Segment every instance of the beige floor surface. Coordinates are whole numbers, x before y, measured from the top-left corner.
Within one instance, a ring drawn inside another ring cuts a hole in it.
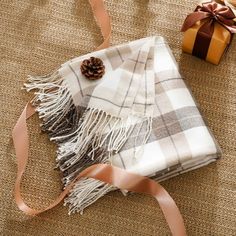
[[[0,235],[8,236],[21,235],[81,235],[119,235],[124,236],[135,235],[170,235],[167,225],[155,200],[151,197],[137,194],[124,198],[120,192],[112,192],[87,209],[83,216],[76,214],[69,217],[65,207],[59,206],[52,210],[34,218],[28,217],[18,210],[12,197],[12,191],[16,174],[16,163],[11,138],[11,130],[25,103],[30,99],[30,95],[20,89],[28,74],[46,74],[70,58],[93,50],[101,41],[101,35],[95,23],[87,0],[0,0],[0,9],[0,130],[0,181],[2,188],[0,192]],[[181,52],[182,35],[180,28],[186,14],[194,9],[197,1],[179,0],[107,0],[107,7],[112,17],[113,32],[112,45],[152,35],[161,35],[165,37],[170,45],[179,64],[181,71],[190,87],[199,104],[204,115],[220,144],[224,154],[222,159],[218,162],[164,182],[163,184],[176,201],[183,215],[189,236],[205,236],[236,235],[236,94],[236,38],[232,43],[228,52],[223,58],[219,66],[215,66]],[[39,120],[35,117],[29,121],[31,140],[30,158],[22,187],[24,198],[33,206],[38,207],[48,204],[60,192],[60,180],[57,172],[53,171],[55,155],[55,147],[50,143],[45,135],[40,134]]]

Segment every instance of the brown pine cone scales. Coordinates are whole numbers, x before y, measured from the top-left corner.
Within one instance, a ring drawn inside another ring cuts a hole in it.
[[[92,80],[101,79],[105,72],[105,67],[102,60],[100,58],[90,57],[89,59],[85,59],[82,63],[80,69],[81,69],[81,73],[87,78]]]

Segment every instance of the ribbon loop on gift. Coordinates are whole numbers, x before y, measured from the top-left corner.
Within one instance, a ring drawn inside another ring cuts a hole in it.
[[[215,23],[218,23],[231,33],[236,33],[236,27],[234,19],[236,18],[231,8],[227,6],[224,6],[213,1],[210,2],[202,3],[202,5],[197,7],[195,11],[187,16],[183,24],[181,31],[186,31],[190,28],[194,26],[199,20],[203,22],[198,31],[193,47],[192,54],[202,59],[206,59],[211,41],[214,31],[215,27]]]
[[[198,6],[195,11],[195,12],[189,14],[185,20],[183,25],[181,31],[185,31],[193,26],[196,22],[200,20],[207,19],[206,24],[211,21],[211,25],[217,22],[226,28],[232,33],[236,33],[236,26],[234,20],[236,17],[230,7],[226,6],[224,6],[213,1],[212,2],[202,3],[202,6]]]

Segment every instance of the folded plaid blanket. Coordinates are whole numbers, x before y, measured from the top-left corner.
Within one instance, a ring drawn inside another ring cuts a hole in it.
[[[65,63],[53,74],[45,76],[29,76],[29,83],[25,84],[27,91],[37,89],[33,103],[36,107],[42,122],[42,129],[48,133],[51,140],[58,144],[56,163],[63,175],[62,180],[65,187],[85,168],[96,163],[107,163],[141,175],[150,176],[159,180],[163,180],[179,174],[208,164],[220,157],[221,153],[219,147],[204,121],[190,92],[179,73],[177,64],[165,40],[161,37],[149,37],[121,45],[98,51],[73,59]],[[69,204],[69,212],[81,211],[102,196],[115,188],[98,180],[85,178],[76,183],[70,194],[65,200],[65,204]],[[81,72],[81,62],[91,57],[101,58],[105,66],[105,73],[101,80],[87,80]]]

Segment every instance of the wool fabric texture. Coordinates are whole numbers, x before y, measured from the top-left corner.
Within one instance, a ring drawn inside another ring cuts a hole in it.
[[[98,51],[73,59],[65,63],[52,74],[45,76],[30,76],[28,81],[25,85],[27,91],[36,90],[33,105],[37,107],[38,114],[42,121],[42,129],[48,133],[51,141],[57,142],[58,148],[56,161],[58,167],[63,174],[62,181],[65,187],[85,168],[96,163],[108,163],[135,173],[163,180],[213,162],[222,155],[219,147],[204,121],[190,92],[180,74],[177,65],[169,47],[163,38],[159,36],[145,38],[121,45]],[[65,200],[65,204],[69,204],[69,213],[81,211],[108,192],[116,188],[97,180],[86,178],[79,181]],[[100,80],[88,80],[81,72],[81,62],[91,57],[101,58],[105,67],[105,73]]]

